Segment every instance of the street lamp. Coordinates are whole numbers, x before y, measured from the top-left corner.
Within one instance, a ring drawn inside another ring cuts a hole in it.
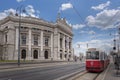
[[[119,36],[118,43],[118,54],[120,54],[119,48],[120,46],[120,26],[118,29],[118,38]]]
[[[18,66],[20,66],[20,33],[21,21],[21,16],[22,18],[21,13],[26,11],[25,10],[24,8],[23,10],[23,5],[22,5],[16,9],[16,14],[14,15],[19,16],[19,21],[18,34]],[[19,12],[18,13],[18,11],[19,11]]]

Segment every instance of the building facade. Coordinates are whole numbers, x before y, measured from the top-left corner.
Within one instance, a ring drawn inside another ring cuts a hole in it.
[[[19,18],[19,16],[17,16],[9,15],[9,16],[2,20],[0,20],[0,60],[17,60],[18,58],[18,42],[19,28],[19,24],[21,24],[20,29],[20,59],[23,60],[60,60],[73,60],[73,56],[72,39],[73,35],[72,31],[72,27],[71,27],[67,24],[65,19],[58,18],[56,22],[55,23],[51,23],[43,20],[41,19],[30,17],[23,17]]]

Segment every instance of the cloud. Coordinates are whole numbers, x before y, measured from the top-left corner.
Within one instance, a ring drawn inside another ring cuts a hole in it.
[[[96,32],[92,30],[90,31],[81,31],[78,33],[85,34],[93,34],[91,35],[96,34]]]
[[[7,10],[5,10],[3,11],[7,14],[13,13],[14,15],[16,12],[16,10],[11,8]]]
[[[99,13],[96,14],[96,16],[93,16],[91,15],[86,18],[87,24],[87,25],[96,27],[104,29],[113,28],[117,27],[115,25],[115,24],[120,22],[120,10],[118,9],[114,10],[116,9],[111,9],[113,10],[104,10]]]
[[[29,16],[35,17],[35,11],[33,6],[32,5],[29,5],[25,8],[27,13]]]
[[[41,12],[40,11],[33,9],[35,8],[31,5],[27,5],[29,6],[25,7],[26,12],[25,13],[23,12],[22,11],[21,15],[25,17],[25,16],[29,16],[39,18],[39,15],[37,15]],[[12,8],[11,8],[7,10],[5,10],[2,12],[0,12],[0,20],[6,17],[10,14],[11,14],[15,15],[16,13],[16,10]],[[19,11],[17,11],[18,14],[20,14]]]
[[[89,33],[87,31],[83,31],[83,30],[78,33],[83,34]]]
[[[22,2],[26,0],[24,0],[15,0],[18,2]]]
[[[74,24],[76,25],[72,25],[73,29],[80,29],[86,26],[83,24]]]
[[[35,10],[33,6],[31,5],[29,5],[26,7],[25,8],[27,15],[28,16],[34,17],[38,18],[39,16],[40,11],[39,10]]]
[[[13,14],[13,16],[16,12],[16,10],[11,8],[7,10],[5,10],[2,12],[0,12],[0,20],[6,17],[10,14]]]
[[[6,17],[7,15],[7,14],[3,12],[1,13],[0,14],[0,20]]]
[[[63,3],[60,8],[60,10],[64,11],[65,10],[72,8],[73,8],[72,4],[70,3]]]
[[[93,31],[89,31],[89,34],[97,34]]]
[[[105,2],[107,3],[100,4],[97,6],[92,6],[91,9],[98,10],[102,10],[106,8],[110,5],[111,2],[109,1]]]
[[[82,42],[76,42],[73,46],[75,50],[73,51],[75,51],[75,55],[79,56],[79,53],[83,53],[85,55],[86,52],[88,48],[97,48],[101,49],[101,50],[106,52],[109,53],[112,48],[112,45],[109,43],[112,43],[111,40],[106,40],[108,39],[104,40],[100,40],[94,39],[94,40]],[[81,47],[78,47],[78,43],[80,46]]]

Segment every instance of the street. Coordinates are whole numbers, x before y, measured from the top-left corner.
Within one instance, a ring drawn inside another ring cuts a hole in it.
[[[72,63],[60,65],[56,65],[45,67],[28,68],[27,70],[27,68],[23,69],[13,70],[4,71],[0,72],[0,80],[53,80],[57,78],[61,77],[65,75],[67,75],[71,73],[73,73],[80,70],[84,70],[85,69],[84,64],[85,63],[76,62],[72,62]]]

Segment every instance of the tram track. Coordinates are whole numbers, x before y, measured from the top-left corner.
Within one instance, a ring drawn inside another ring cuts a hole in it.
[[[94,78],[93,80],[96,80],[99,75],[101,74],[99,72]]]
[[[74,77],[76,75],[81,73],[85,71],[84,67],[86,66],[80,66],[82,67],[78,67],[80,68],[76,71],[70,74],[65,75],[55,79],[53,80],[70,80],[72,79],[68,79]]]

